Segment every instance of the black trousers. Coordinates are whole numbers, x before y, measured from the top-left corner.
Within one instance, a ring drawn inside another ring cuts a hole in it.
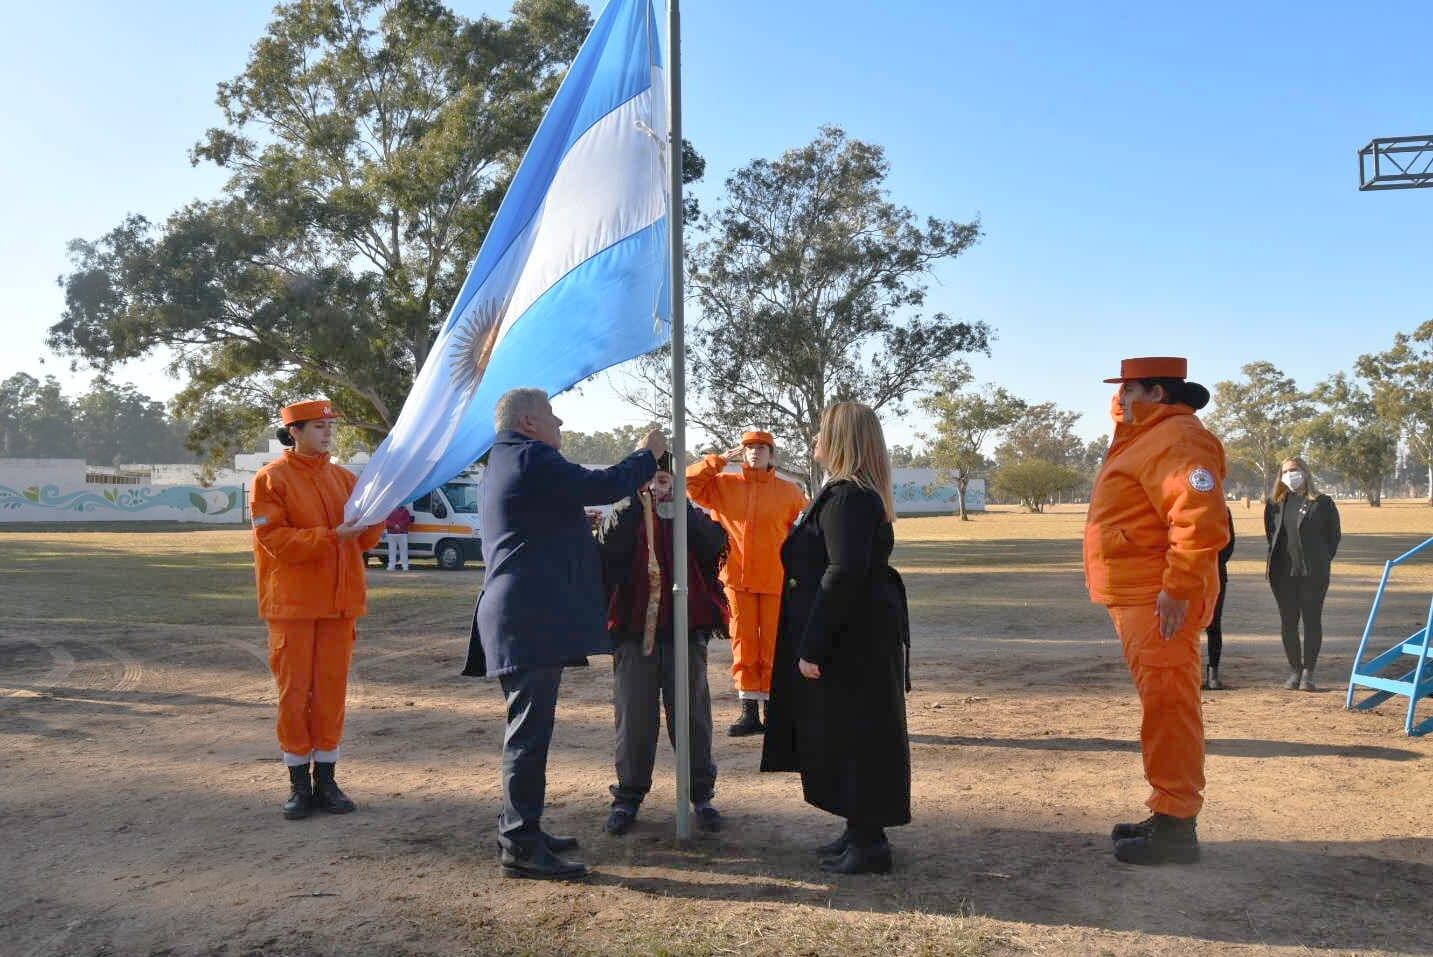
[[[1280,613],[1282,639],[1289,665],[1295,671],[1315,669],[1322,642],[1322,610],[1329,583],[1328,577],[1294,576],[1279,574],[1271,577],[1270,582]],[[1299,627],[1302,620],[1303,639],[1301,644]]]
[[[499,841],[504,848],[520,855],[531,853],[541,841],[540,822],[545,805],[546,765],[555,723],[556,708],[562,673],[562,666],[523,669],[500,676],[500,683],[507,702],[507,723],[504,737],[502,766],[503,810],[499,818]]]
[[[1222,616],[1227,588],[1228,579],[1227,562],[1219,561],[1218,569],[1220,589],[1211,620],[1206,629],[1207,641],[1207,662],[1209,667],[1219,668],[1222,652]]]

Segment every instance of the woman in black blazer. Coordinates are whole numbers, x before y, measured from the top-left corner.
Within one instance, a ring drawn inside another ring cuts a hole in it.
[[[1316,691],[1313,676],[1322,641],[1322,609],[1330,581],[1331,566],[1342,535],[1337,507],[1329,496],[1317,493],[1307,466],[1301,458],[1293,457],[1283,462],[1279,480],[1264,511],[1264,526],[1269,547],[1266,573],[1279,608],[1283,643],[1291,670],[1285,689]],[[1299,632],[1300,619],[1303,623],[1303,641],[1301,646]]]
[[[761,765],[763,771],[800,771],[805,801],[847,821],[839,838],[817,849],[825,869],[839,873],[886,873],[892,867],[892,851],[883,829],[910,821],[910,760],[905,707],[909,629],[905,595],[899,576],[890,566],[894,513],[890,466],[880,425],[873,410],[859,403],[842,402],[826,409],[814,455],[831,476],[792,529],[781,551],[786,584],[780,613],[768,720]]]

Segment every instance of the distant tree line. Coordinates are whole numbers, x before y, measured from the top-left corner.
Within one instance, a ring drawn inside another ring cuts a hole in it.
[[[170,418],[162,404],[129,385],[116,385],[97,378],[88,391],[72,398],[65,395],[54,376],[40,380],[26,373],[18,373],[0,382],[0,458],[82,458],[91,464],[118,465],[124,463],[189,463],[197,459],[184,445],[190,424]]]

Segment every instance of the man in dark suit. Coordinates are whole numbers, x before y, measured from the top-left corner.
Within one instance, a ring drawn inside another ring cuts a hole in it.
[[[514,389],[500,397],[495,414],[497,434],[484,475],[481,510],[486,581],[475,612],[465,676],[498,676],[507,702],[503,759],[504,808],[498,823],[503,871],[516,877],[569,878],[585,875],[586,865],[557,856],[577,842],[545,834],[539,825],[545,802],[546,765],[563,665],[591,654],[612,653],[605,624],[605,600],[600,559],[583,506],[608,504],[632,495],[656,473],[657,458],[667,450],[666,439],[658,429],[648,433],[633,454],[609,469],[588,470],[561,457],[561,423],[541,389]]]

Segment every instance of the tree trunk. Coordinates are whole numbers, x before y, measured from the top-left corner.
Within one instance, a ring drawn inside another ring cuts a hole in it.
[[[970,521],[966,506],[966,490],[969,479],[959,479],[957,482],[957,495],[959,515],[962,521]]]
[[[1428,505],[1433,508],[1433,455],[1430,455],[1427,465],[1428,477],[1429,481],[1428,488]]]

